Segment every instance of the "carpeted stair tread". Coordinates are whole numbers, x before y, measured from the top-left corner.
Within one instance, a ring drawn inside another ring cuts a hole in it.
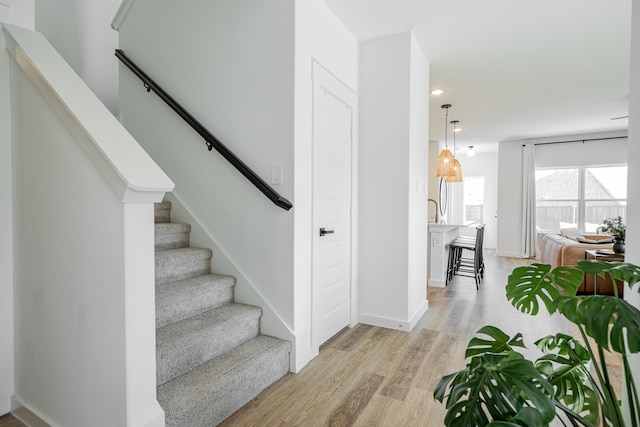
[[[167,201],[162,201],[164,202],[154,204],[154,219],[155,223],[168,223],[171,221],[170,216],[171,206],[171,202]]]
[[[211,274],[211,264],[212,250],[203,248],[190,248],[185,248],[156,251],[155,256],[155,267],[156,285],[173,281],[181,280],[205,274]]]
[[[259,334],[259,319],[261,315],[261,308],[253,306],[232,303],[156,329],[157,385],[162,384],[192,369],[210,359],[221,354]]]
[[[158,387],[157,398],[166,414],[166,427],[200,427],[217,425],[251,400],[267,387],[285,375],[289,369],[289,354],[291,347],[289,342],[266,336],[260,335],[176,378]]]
[[[156,277],[156,344],[157,398],[164,410],[168,427],[192,427],[217,425],[258,395],[263,390],[288,373],[291,343],[259,334],[261,308],[234,303],[235,278],[211,273],[212,250],[189,247],[191,225],[171,223],[171,202],[155,203]]]
[[[155,223],[155,250],[162,250],[184,248],[189,247],[190,238],[191,225],[187,224],[173,223]]]
[[[161,284],[156,287],[156,327],[161,327],[227,304],[233,301],[233,289],[235,285],[235,277],[225,275],[209,274],[178,281]]]

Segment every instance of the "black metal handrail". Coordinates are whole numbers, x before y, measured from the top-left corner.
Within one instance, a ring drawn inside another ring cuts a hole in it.
[[[199,134],[203,137],[209,151],[214,148],[257,188],[276,205],[288,211],[293,206],[290,201],[283,197],[262,179],[250,168],[213,135],[187,111],[158,85],[140,68],[132,61],[127,57],[121,49],[116,49],[115,54],[136,76],[142,80],[147,92],[153,91],[170,107],[181,117]]]

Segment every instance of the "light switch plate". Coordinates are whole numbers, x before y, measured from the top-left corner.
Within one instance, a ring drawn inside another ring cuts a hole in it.
[[[274,185],[281,185],[283,181],[282,174],[282,165],[278,164],[273,164],[271,168],[271,184]]]

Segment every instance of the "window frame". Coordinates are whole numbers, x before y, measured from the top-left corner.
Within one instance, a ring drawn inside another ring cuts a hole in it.
[[[536,167],[535,171],[552,170],[573,170],[577,169],[578,173],[578,199],[539,199],[536,189],[536,208],[540,202],[557,202],[576,203],[578,207],[577,222],[576,226],[581,233],[586,234],[586,210],[587,202],[623,202],[626,209],[628,198],[594,199],[586,199],[586,173],[587,169],[591,169],[615,167],[628,167],[628,163],[620,163],[618,164],[607,164],[585,165],[561,166]],[[536,211],[536,222],[538,222],[537,213]],[[549,230],[540,230],[543,231],[551,231]]]

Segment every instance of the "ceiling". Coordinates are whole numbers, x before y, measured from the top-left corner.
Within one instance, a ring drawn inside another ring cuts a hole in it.
[[[631,0],[323,0],[358,40],[362,42],[412,29],[431,65],[430,78],[431,89],[441,88],[447,92],[439,96],[430,95],[430,140],[444,140],[445,111],[440,106],[446,103],[452,104],[448,120],[458,120],[463,131],[456,134],[457,146],[475,145],[479,152],[497,150],[497,143],[501,141],[628,129],[628,118],[611,120],[628,114]]]

